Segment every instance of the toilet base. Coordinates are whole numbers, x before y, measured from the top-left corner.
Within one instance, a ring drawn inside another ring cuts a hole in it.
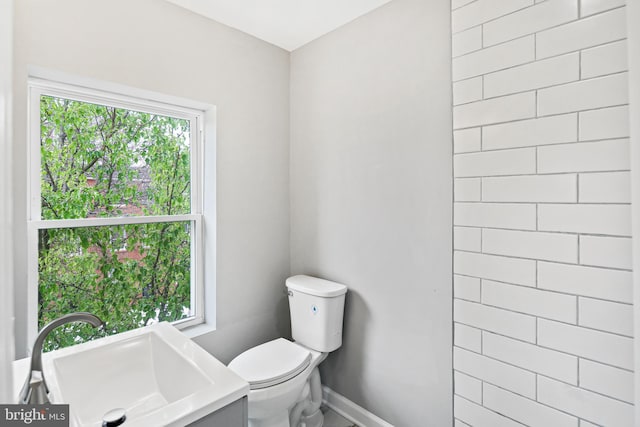
[[[318,409],[316,412],[308,416],[302,416],[300,420],[300,426],[309,427],[322,427],[324,423],[324,416],[321,410]]]
[[[322,401],[322,394],[321,381],[319,369],[315,367],[305,385],[300,399],[290,411],[290,427],[322,427],[324,420],[324,416],[320,409]]]

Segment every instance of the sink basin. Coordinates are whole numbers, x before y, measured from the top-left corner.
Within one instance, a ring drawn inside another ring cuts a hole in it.
[[[168,323],[161,323],[48,353],[43,357],[43,367],[53,403],[66,403],[70,404],[71,426],[101,426],[103,417],[107,412],[120,408],[125,410],[127,420],[124,425],[128,427],[141,426],[182,426],[199,419],[246,395],[250,389],[246,382]]]

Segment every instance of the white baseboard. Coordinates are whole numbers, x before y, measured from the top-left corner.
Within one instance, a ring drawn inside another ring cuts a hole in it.
[[[342,416],[358,425],[360,427],[394,427],[394,426],[339,394],[328,387],[323,386],[323,403],[327,406]]]

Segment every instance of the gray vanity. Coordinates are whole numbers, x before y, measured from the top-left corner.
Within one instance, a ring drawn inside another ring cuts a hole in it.
[[[248,404],[247,397],[244,397],[236,401],[193,423],[189,424],[189,427],[248,427]]]

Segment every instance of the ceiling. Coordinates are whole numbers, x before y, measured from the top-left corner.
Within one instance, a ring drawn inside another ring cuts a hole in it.
[[[290,51],[295,49],[329,32],[386,3],[391,0],[166,0],[186,9],[247,33]]]

